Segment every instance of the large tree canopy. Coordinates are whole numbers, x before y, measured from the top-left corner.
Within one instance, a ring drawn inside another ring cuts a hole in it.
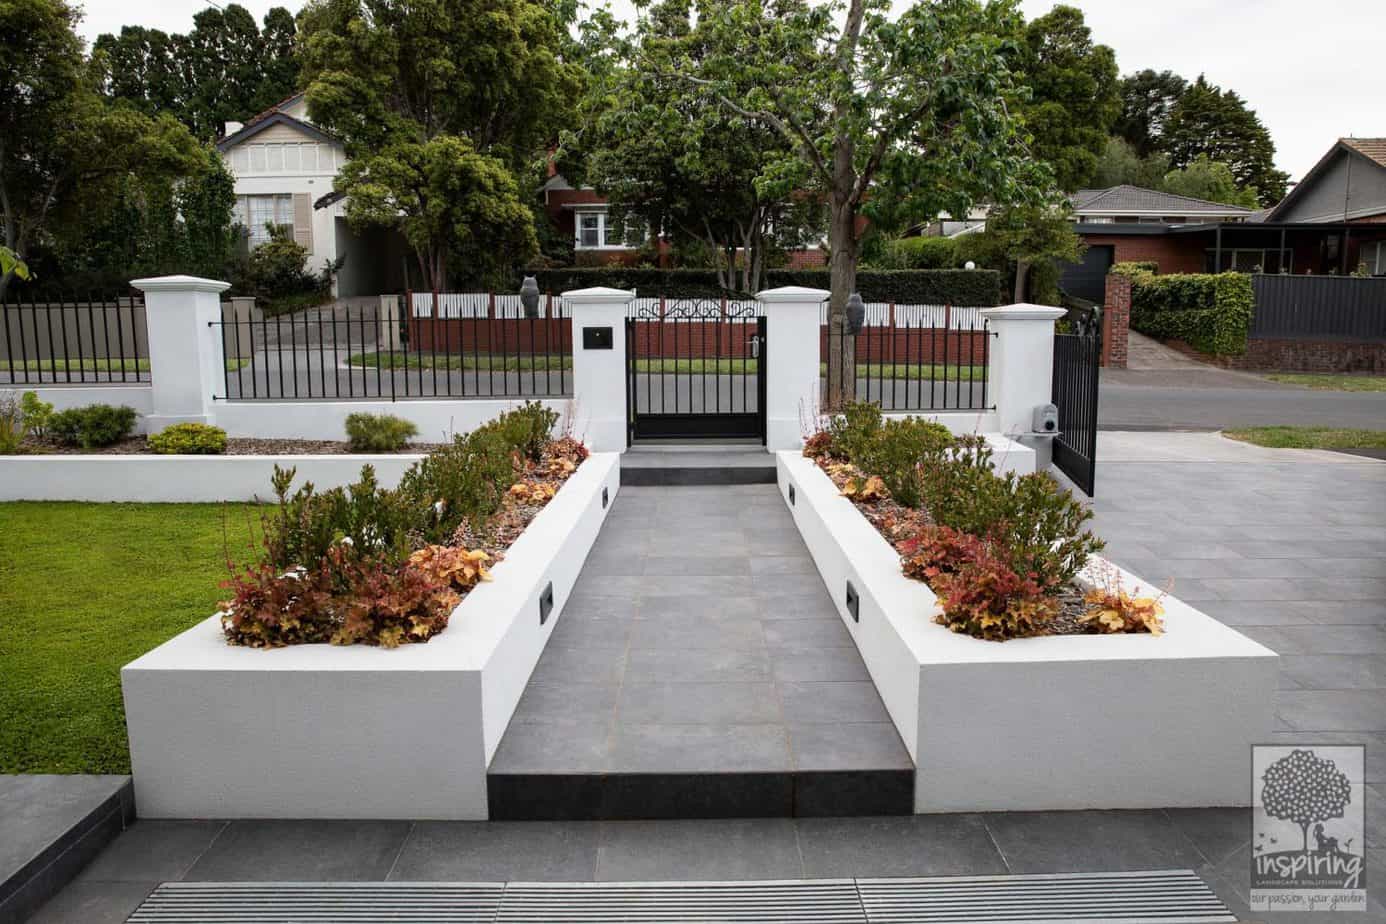
[[[117,187],[133,174],[146,178],[182,176],[197,172],[205,162],[203,152],[185,128],[167,113],[154,118],[127,107],[109,105],[95,90],[95,81],[74,28],[80,14],[62,0],[8,0],[0,6],[0,170],[0,217],[3,221],[4,245],[23,257],[31,246],[48,241],[55,225],[84,220],[93,210],[107,207]],[[0,292],[11,277],[0,278]]]
[[[1188,87],[1187,80],[1168,70],[1157,72],[1151,69],[1146,69],[1122,78],[1120,83],[1121,111],[1115,126],[1115,133],[1130,145],[1138,157],[1147,157],[1162,150],[1165,126],[1171,111]]]
[[[1185,167],[1167,173],[1162,182],[1162,188],[1167,192],[1211,201],[1254,209],[1258,207],[1258,198],[1256,189],[1239,187],[1231,170],[1226,164],[1214,161],[1201,154]]]
[[[788,142],[795,158],[773,168],[806,172],[810,182],[822,190],[830,211],[830,403],[851,394],[850,359],[842,349],[846,301],[855,284],[858,255],[857,218],[870,197],[891,197],[896,213],[927,221],[943,211],[964,215],[977,200],[1004,204],[1031,196],[1050,185],[1048,170],[1027,156],[1013,110],[1021,95],[1008,61],[1016,50],[1008,38],[1020,32],[1019,13],[1011,0],[934,0],[913,4],[892,20],[888,0],[851,0],[814,5],[798,0],[737,0],[718,10],[711,23],[721,52],[706,62],[708,77],[683,74],[733,113],[770,126]]]
[[[102,34],[93,46],[104,92],[112,99],[121,100],[150,115],[169,113],[178,117],[198,137],[208,141],[221,135],[226,121],[243,121],[292,94],[296,89],[295,25],[293,16],[281,6],[270,9],[261,27],[244,7],[234,3],[222,8],[209,7],[195,15],[193,29],[187,34],[170,34],[141,26],[124,26],[118,35]]]
[[[515,174],[534,160],[565,126],[571,103],[581,88],[581,73],[562,56],[568,43],[561,9],[532,0],[318,0],[301,13],[303,72],[312,119],[342,139],[352,160],[334,186],[349,197],[348,216],[356,224],[399,224],[414,248],[427,285],[446,287],[450,253],[470,271],[493,258],[512,265],[528,259],[537,249],[531,212],[518,197]],[[484,217],[483,201],[494,217],[467,232],[463,224]],[[523,216],[527,234],[513,226]]]
[[[610,202],[612,216],[632,216],[646,228],[664,231],[679,251],[698,250],[710,256],[723,288],[754,291],[761,287],[770,255],[784,247],[802,246],[816,226],[821,234],[820,201],[809,186],[807,172],[795,158],[789,141],[769,124],[728,111],[686,77],[708,78],[707,59],[736,50],[718,48],[715,43],[726,36],[711,26],[726,0],[701,2],[695,19],[691,0],[663,0],[639,22],[633,55],[642,65],[624,69],[609,88],[612,102],[597,124],[596,148],[590,156],[588,179]],[[777,168],[787,163],[797,166],[792,172]]]
[[[1239,187],[1254,189],[1263,205],[1272,205],[1284,197],[1289,175],[1273,166],[1275,149],[1268,130],[1237,93],[1219,88],[1200,76],[1179,98],[1170,111],[1164,129],[1161,147],[1170,157],[1172,167],[1179,169],[1189,166],[1201,155],[1228,166]]]
[[[1111,128],[1121,109],[1115,53],[1109,46],[1094,44],[1080,9],[1062,5],[1029,23],[1025,30],[1021,69],[1033,96],[1025,109],[1025,125],[1032,137],[1030,148],[1033,154],[1051,165],[1059,189],[1071,192],[1091,182]]]

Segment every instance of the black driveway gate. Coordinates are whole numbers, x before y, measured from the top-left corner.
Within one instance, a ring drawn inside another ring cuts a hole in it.
[[[1098,399],[1098,373],[1101,351],[1101,334],[1059,334],[1054,337],[1053,373],[1051,399],[1058,409],[1059,436],[1053,442],[1053,462],[1089,497],[1094,495]]]
[[[755,301],[740,302],[713,298],[637,299],[630,307],[626,324],[628,371],[628,391],[630,438],[765,438],[765,412],[766,324]]]

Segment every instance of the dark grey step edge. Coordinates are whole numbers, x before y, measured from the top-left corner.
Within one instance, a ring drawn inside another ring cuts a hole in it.
[[[633,486],[698,486],[772,484],[776,482],[776,469],[772,460],[767,465],[755,465],[715,467],[666,467],[623,465],[621,471],[621,484]]]
[[[913,814],[914,808],[914,770],[860,770],[842,771],[797,771],[754,773],[524,774],[488,773],[489,818],[495,820],[615,820],[860,816]]]
[[[55,839],[39,854],[0,884],[0,924],[20,924],[65,887],[112,841],[134,822],[136,815],[133,784],[128,778],[117,791]]]

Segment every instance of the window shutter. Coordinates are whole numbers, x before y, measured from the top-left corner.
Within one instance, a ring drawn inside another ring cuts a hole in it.
[[[294,241],[311,252],[313,248],[312,225],[312,210],[311,195],[307,193],[294,193],[293,198],[293,225]]]

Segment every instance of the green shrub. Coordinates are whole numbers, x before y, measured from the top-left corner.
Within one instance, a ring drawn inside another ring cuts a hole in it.
[[[19,453],[21,444],[28,432],[21,399],[12,391],[0,391],[0,455],[11,455]]]
[[[538,400],[525,402],[518,408],[505,412],[486,424],[482,429],[494,431],[514,450],[524,458],[534,461],[540,460],[544,448],[552,438],[552,432],[560,416],[558,412],[550,409]]]
[[[881,478],[892,498],[899,504],[918,509],[922,501],[922,482],[925,470],[942,462],[945,451],[955,443],[952,434],[943,425],[914,417],[884,420],[878,430],[862,451],[861,469]]]
[[[488,426],[467,434],[457,434],[452,443],[429,454],[402,477],[399,490],[409,509],[416,511],[415,527],[425,542],[447,544],[464,520],[479,524],[498,510],[505,495],[514,480],[515,446],[499,430]]]
[[[1108,275],[1117,275],[1136,276],[1143,274],[1158,274],[1158,263],[1153,261],[1124,261],[1112,264],[1109,269]]]
[[[39,437],[44,437],[48,435],[50,423],[54,413],[54,407],[52,403],[41,401],[35,391],[25,391],[21,399],[21,409],[25,426],[29,434]]]
[[[404,448],[410,438],[417,435],[418,429],[414,423],[399,417],[385,414],[353,413],[346,418],[345,427],[350,447],[353,452],[396,452]]]
[[[1223,355],[1244,354],[1254,310],[1254,293],[1250,276],[1238,273],[1182,274],[1160,276],[1139,274],[1132,277],[1131,327],[1155,337],[1181,339],[1202,352]]]
[[[81,407],[67,409],[53,414],[49,424],[52,437],[64,444],[88,449],[112,445],[129,436],[134,427],[137,415],[132,407],[101,404],[93,404]]]
[[[829,418],[825,432],[829,434],[835,455],[860,466],[870,446],[875,440],[882,423],[882,412],[878,405],[868,402],[850,402]]]
[[[886,241],[882,244],[880,254],[875,263],[876,268],[890,270],[933,270],[957,268],[959,264],[956,240],[944,237],[910,237]]]
[[[867,302],[895,302],[901,304],[941,304],[988,307],[998,304],[1000,296],[1000,274],[992,270],[936,269],[932,270],[860,270],[856,276],[857,290]],[[540,289],[557,295],[573,289],[600,286],[637,290],[642,296],[697,297],[718,297],[725,293],[718,285],[716,271],[684,269],[673,270],[615,267],[568,267],[557,269],[527,270],[528,274],[535,275]],[[826,269],[793,270],[789,269],[770,269],[767,274],[767,287],[800,286],[823,289],[830,288],[830,272]]]
[[[227,439],[225,431],[217,427],[200,423],[183,423],[170,426],[159,433],[150,435],[148,441],[154,452],[161,454],[221,454],[225,452]]]
[[[339,487],[319,492],[310,481],[289,493],[296,474],[295,468],[283,469],[275,465],[272,482],[278,503],[274,510],[262,518],[265,563],[279,570],[298,568],[314,570],[324,561],[329,551],[338,545],[345,545],[353,555],[370,556],[397,563],[407,557],[412,519],[411,507],[395,492],[380,488],[372,465],[363,465],[358,481],[344,489]]]

